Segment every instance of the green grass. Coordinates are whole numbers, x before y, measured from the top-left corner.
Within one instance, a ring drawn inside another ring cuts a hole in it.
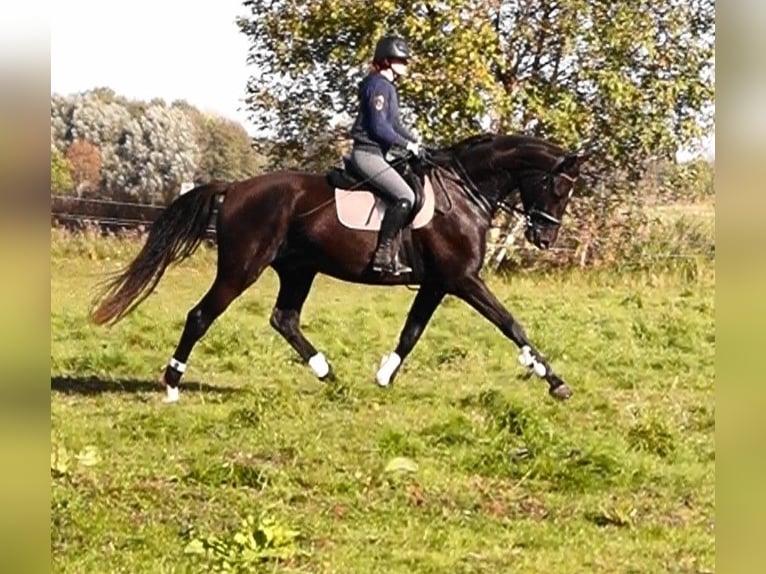
[[[192,353],[180,404],[166,407],[152,384],[175,347],[188,310],[210,286],[215,254],[206,249],[167,273],[156,292],[135,313],[110,330],[89,325],[86,314],[94,283],[135,253],[139,244],[53,234],[51,267],[52,555],[55,572],[208,572],[217,567],[246,572],[706,572],[715,570],[714,273],[706,266],[694,273],[523,275],[489,282],[576,394],[568,403],[554,403],[539,380],[525,378],[514,345],[463,303],[449,298],[440,308],[391,389],[382,391],[371,382],[380,357],[394,346],[413,294],[406,289],[353,286],[322,277],[316,282],[302,318],[306,334],[327,356],[340,380],[331,386],[320,384],[267,322],[278,284],[270,272],[227,310]]]

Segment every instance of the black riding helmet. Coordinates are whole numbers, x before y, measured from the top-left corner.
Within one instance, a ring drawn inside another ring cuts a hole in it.
[[[406,41],[400,37],[391,35],[387,35],[379,39],[376,45],[374,54],[373,61],[377,63],[390,59],[397,59],[408,60],[410,57],[410,51]]]

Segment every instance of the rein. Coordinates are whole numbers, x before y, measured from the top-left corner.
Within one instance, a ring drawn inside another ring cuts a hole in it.
[[[449,211],[452,207],[452,201],[441,178],[445,173],[447,178],[460,186],[459,187],[487,216],[491,217],[492,213],[492,204],[480,192],[478,188],[468,175],[460,162],[455,157],[455,163],[456,169],[452,170],[444,167],[426,158],[425,161],[435,168],[436,177],[439,181],[442,190],[450,205]]]
[[[493,212],[492,203],[480,191],[468,174],[461,162],[453,155],[454,169],[448,169],[429,159],[425,159],[429,164],[436,168],[435,173],[445,196],[449,199],[446,189],[441,179],[442,173],[446,173],[450,180],[458,184],[460,189],[491,219]],[[502,200],[497,203],[499,208],[509,213],[517,213],[524,217],[527,227],[533,225],[533,217],[542,220],[546,224],[561,226],[561,220],[540,209],[534,208],[528,210],[522,205],[521,209],[517,203],[510,204],[506,200]],[[573,184],[577,180],[564,172],[556,175],[562,177]],[[547,176],[552,179],[554,175],[548,172]]]

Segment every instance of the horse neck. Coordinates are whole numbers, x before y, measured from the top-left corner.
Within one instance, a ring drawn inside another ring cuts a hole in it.
[[[493,217],[496,213],[501,201],[518,185],[518,178],[511,171],[503,169],[491,169],[491,163],[487,166],[483,164],[485,160],[480,161],[478,166],[471,162],[471,158],[465,159],[460,157],[456,154],[454,163],[461,178],[467,183],[469,188],[480,195],[489,205],[490,216]]]
[[[522,144],[504,151],[488,150],[474,150],[466,154],[454,154],[457,161],[462,164],[469,177],[483,194],[488,199],[495,203],[502,201],[508,196],[520,190],[521,178],[525,172],[534,171],[545,173],[550,170],[557,156],[556,149],[548,148],[539,142],[533,142],[528,144]]]
[[[429,176],[439,182],[444,191],[449,195],[448,188],[452,188],[456,192],[481,208],[488,216],[488,221],[492,219],[496,213],[499,206],[497,197],[488,190],[487,181],[478,182],[473,180],[470,173],[468,173],[457,158],[453,156],[450,161],[437,164],[435,168],[428,170]],[[448,175],[444,175],[444,169]]]

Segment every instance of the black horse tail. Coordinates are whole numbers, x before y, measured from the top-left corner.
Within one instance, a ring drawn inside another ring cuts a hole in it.
[[[96,298],[90,315],[95,324],[116,323],[136,308],[156,287],[168,266],[175,261],[180,261],[192,255],[205,237],[216,195],[226,193],[226,184],[214,183],[197,187],[180,196],[169,205],[152,224],[145,244],[134,260],[126,267],[107,279],[102,291]]]

